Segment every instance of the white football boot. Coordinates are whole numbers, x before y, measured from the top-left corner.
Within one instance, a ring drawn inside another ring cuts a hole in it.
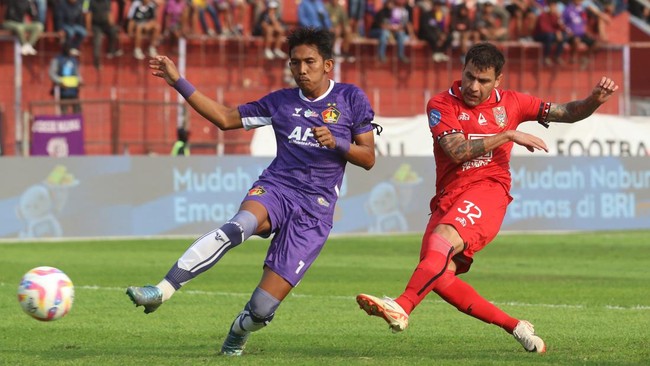
[[[532,324],[527,321],[523,320],[518,323],[513,332],[514,338],[524,347],[526,351],[531,352],[542,353],[546,352],[546,347],[545,343],[539,336],[535,335],[534,328]]]
[[[400,332],[407,328],[408,324],[408,316],[401,306],[392,299],[386,296],[382,299],[366,294],[359,294],[356,298],[356,300],[359,305],[368,315],[382,317],[389,325],[390,329],[394,332]]]

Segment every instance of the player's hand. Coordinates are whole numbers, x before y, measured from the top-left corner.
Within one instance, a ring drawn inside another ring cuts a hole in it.
[[[326,147],[332,149],[336,147],[336,142],[335,138],[331,133],[328,127],[324,126],[312,127],[312,133],[317,141],[321,146]]]
[[[173,61],[166,56],[160,55],[149,60],[149,68],[153,70],[152,75],[162,78],[172,87],[180,77],[180,75]]]
[[[592,92],[592,97],[594,98],[601,104],[607,101],[616,90],[618,89],[618,85],[614,81],[607,77],[603,76],[599,82],[594,88]]]
[[[540,138],[536,136],[519,131],[513,130],[512,138],[513,142],[526,148],[531,152],[533,152],[536,150],[542,150],[548,153],[548,149],[544,141]]]

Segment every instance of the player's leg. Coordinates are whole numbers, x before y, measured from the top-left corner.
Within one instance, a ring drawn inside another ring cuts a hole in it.
[[[221,354],[237,356],[241,355],[250,334],[267,326],[273,318],[274,314],[280,303],[292,289],[298,284],[317,257],[325,243],[331,229],[331,225],[305,213],[298,205],[292,202],[286,202],[281,209],[286,215],[278,215],[275,211],[274,216],[285,217],[281,222],[281,226],[276,231],[266,257],[263,277],[250,300],[232,324],[221,349]]]
[[[450,225],[438,225],[438,216],[433,214],[424,235],[420,255],[420,261],[412,275],[403,293],[395,300],[388,297],[380,298],[366,294],[359,294],[356,299],[361,308],[366,311],[369,315],[381,317],[388,323],[393,332],[403,331],[408,325],[408,318],[413,309],[432,291],[438,279],[445,271],[452,257],[463,249],[463,241],[455,230]]]
[[[271,322],[280,303],[293,288],[290,283],[267,267],[265,267],[262,279],[248,302],[232,323],[228,334],[221,347],[221,353],[230,356],[239,356],[242,354],[247,341],[250,334],[265,327]]]
[[[527,321],[515,319],[477,293],[471,286],[456,276],[455,271],[455,264],[452,262],[449,269],[440,278],[434,291],[447,302],[456,307],[459,311],[476,318],[488,324],[495,324],[514,336],[516,340],[520,342],[527,351],[541,353],[545,352],[546,347],[544,342],[539,336],[535,335],[533,326]]]
[[[370,315],[380,316],[386,320],[393,331],[402,331],[408,324],[408,317],[413,310],[438,284],[454,256],[462,251],[470,261],[474,252],[480,249],[495,236],[500,226],[510,199],[502,187],[497,184],[485,184],[451,191],[439,198],[433,198],[431,205],[432,214],[423,237],[419,263],[412,275],[403,293],[396,299],[384,298],[383,303],[377,303],[374,298],[363,294],[356,297],[359,304]],[[382,305],[389,304],[391,309]]]
[[[430,292],[431,292],[436,285],[438,280],[446,270],[453,256],[464,249],[464,243],[458,232],[452,226],[445,224],[438,224],[434,221],[430,223],[424,235],[420,255],[420,261],[412,275],[407,285],[405,291],[395,300],[404,310],[409,315]],[[431,216],[435,220],[435,215]]]
[[[145,313],[153,312],[165,301],[169,299],[175,292],[192,279],[211,268],[224,256],[226,252],[240,244],[254,234],[267,231],[270,227],[267,210],[261,203],[253,201],[245,201],[237,214],[218,229],[212,231],[198,238],[175,263],[161,282],[156,286],[132,287],[127,288],[127,294],[136,305],[145,307]]]

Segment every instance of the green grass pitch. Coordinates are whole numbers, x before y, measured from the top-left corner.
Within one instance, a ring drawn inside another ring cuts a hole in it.
[[[549,348],[545,355],[529,354],[507,333],[456,311],[432,293],[411,315],[411,325],[404,333],[392,334],[381,319],[367,316],[354,301],[356,293],[395,296],[402,291],[417,262],[420,238],[416,235],[331,238],[316,263],[280,307],[272,324],[251,336],[244,356],[234,359],[216,354],[234,317],[242,309],[259,279],[268,240],[251,240],[229,252],[216,266],[193,281],[153,314],[146,315],[123,294],[127,285],[156,284],[190,243],[191,239],[0,243],[0,365],[188,365],[213,364],[268,365],[650,365],[650,232],[583,233],[550,235],[502,235],[476,256],[473,269],[462,277],[487,298],[515,317],[530,320]],[[64,319],[50,323],[36,322],[21,311],[15,293],[23,272],[40,265],[56,266],[66,272],[75,284],[76,299],[71,311]]]

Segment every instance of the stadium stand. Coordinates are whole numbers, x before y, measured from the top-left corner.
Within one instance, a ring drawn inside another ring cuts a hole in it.
[[[94,68],[90,37],[82,44],[80,57],[85,81],[81,93],[85,123],[86,153],[91,154],[167,154],[175,141],[178,116],[186,116],[184,123],[191,131],[192,154],[248,154],[252,131],[219,131],[177,103],[177,95],[159,80],[150,76],[145,62],[132,58],[133,42],[123,31],[119,37],[125,56],[103,60],[100,68]],[[625,11],[612,19],[609,43],[601,48],[584,71],[576,63],[550,69],[544,65],[539,44],[528,41],[512,40],[498,43],[507,56],[505,87],[530,92],[553,101],[564,101],[574,98],[596,79],[605,74],[617,80],[635,96],[650,97],[650,74],[643,72],[650,48],[644,46],[650,37]],[[431,51],[424,42],[417,40],[408,43],[406,53],[411,60],[409,64],[398,63],[394,44],[389,45],[386,64],[377,62],[377,40],[361,37],[354,40],[350,49],[357,62],[339,64],[333,76],[338,81],[355,83],[365,90],[377,114],[383,116],[411,116],[423,114],[426,101],[432,95],[447,88],[460,74],[461,65],[458,49],[452,49],[449,62],[437,63],[431,59]],[[243,35],[235,37],[211,37],[201,34],[196,14],[191,17],[185,45],[186,75],[200,90],[227,104],[235,105],[256,99],[271,90],[290,86],[292,81],[287,69],[286,60],[266,60],[263,56],[262,39],[249,35],[254,10],[251,6],[245,16]],[[56,105],[50,93],[50,84],[47,74],[47,63],[59,51],[61,38],[47,18],[46,31],[37,45],[38,55],[27,58],[15,54],[15,43],[10,33],[0,29],[0,130],[2,153],[6,155],[21,155],[24,133],[32,116],[56,113]],[[297,0],[287,0],[282,2],[283,20],[290,28],[297,24]],[[633,76],[626,86],[624,78],[624,64],[626,46],[631,46],[630,71]],[[616,114],[624,113],[625,102],[607,104],[601,112]],[[178,59],[176,46],[164,43],[158,52]],[[4,9],[0,4],[0,20]]]

